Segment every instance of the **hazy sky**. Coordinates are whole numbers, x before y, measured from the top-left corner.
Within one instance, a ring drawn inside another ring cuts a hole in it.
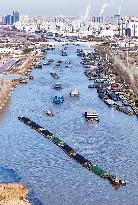
[[[138,16],[138,0],[0,0],[0,15],[8,14],[9,13],[14,9],[15,9],[19,10],[21,14],[29,14],[30,16],[37,15],[49,16],[60,15],[67,15],[80,16],[85,14],[86,7],[89,1],[90,3],[91,1],[91,8],[90,12],[91,16],[93,15],[98,16],[102,7],[103,4],[107,2],[109,5],[105,10],[103,14],[104,15],[111,15],[115,13],[118,13],[120,7],[121,14],[124,15],[133,15]]]

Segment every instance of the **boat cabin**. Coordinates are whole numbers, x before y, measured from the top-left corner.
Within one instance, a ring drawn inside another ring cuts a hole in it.
[[[93,121],[97,121],[98,123],[99,119],[97,112],[95,110],[91,110],[93,111],[85,112],[84,115],[86,120],[92,122]]]
[[[75,89],[71,91],[70,94],[71,97],[79,97],[79,93],[80,94],[78,90],[76,89]]]

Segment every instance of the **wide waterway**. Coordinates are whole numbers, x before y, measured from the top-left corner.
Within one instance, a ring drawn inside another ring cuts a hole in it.
[[[67,49],[68,57],[61,57],[61,49],[63,49],[62,45],[57,45],[55,51],[49,51],[47,57],[56,60],[51,65],[43,66],[43,69],[34,69],[31,74],[36,78],[27,84],[18,86],[4,109],[0,114],[0,167],[6,167],[14,169],[20,177],[23,184],[27,184],[30,189],[41,202],[35,204],[52,205],[131,205],[138,205],[138,119],[134,116],[128,116],[115,110],[110,108],[106,105],[98,98],[96,90],[87,88],[90,83],[84,74],[84,69],[80,63],[81,59],[76,54],[77,46],[71,44]],[[75,149],[79,153],[104,169],[109,172],[116,175],[121,179],[125,179],[127,183],[126,187],[115,190],[108,181],[102,179],[81,166],[71,159],[61,150],[55,145],[33,130],[26,126],[18,120],[18,116],[26,116],[46,128]],[[85,121],[83,113],[91,108],[97,110],[100,120],[99,124],[90,124]],[[54,66],[58,60],[71,60],[72,64],[66,69],[64,63],[56,72],[60,75],[60,80],[55,80],[50,76],[49,72],[55,72]],[[65,100],[63,104],[59,105],[54,105],[52,101],[55,95],[64,96]],[[76,87],[78,89],[81,96],[77,99],[69,97],[69,92]],[[53,89],[54,83],[59,81],[63,83],[64,88],[59,91]],[[55,116],[50,118],[44,113],[49,109],[53,110]],[[87,46],[79,46],[84,48],[87,49]]]

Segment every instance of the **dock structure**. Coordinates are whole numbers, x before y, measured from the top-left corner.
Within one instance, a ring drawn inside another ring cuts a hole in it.
[[[113,186],[117,186],[118,187],[126,185],[126,183],[124,180],[120,180],[115,176],[108,173],[98,166],[86,159],[75,151],[74,149],[61,140],[53,134],[47,130],[36,123],[32,121],[28,118],[24,117],[19,117],[18,119],[28,126],[34,129],[42,135],[47,139],[54,143],[55,144],[66,153],[69,157],[73,159],[82,166],[89,170],[89,171],[93,172],[101,177],[101,178],[109,180],[109,181]]]

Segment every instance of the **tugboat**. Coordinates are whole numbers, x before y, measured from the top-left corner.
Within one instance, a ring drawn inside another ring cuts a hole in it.
[[[55,96],[53,100],[53,103],[58,104],[60,104],[64,102],[64,97],[62,96],[63,97],[59,97]]]
[[[50,110],[49,109],[46,113],[47,115],[51,117],[54,116],[53,112]]]
[[[116,176],[112,175],[111,174],[108,178],[112,185],[117,186],[121,186],[122,184],[122,186],[126,185],[126,181],[124,180],[119,180]]]
[[[76,89],[74,89],[74,90],[70,92],[70,96],[73,97],[79,97],[80,94],[78,90]]]
[[[94,110],[93,110],[89,112],[85,112],[84,114],[86,121],[92,122],[95,121],[99,122],[99,118],[97,112]]]
[[[62,84],[60,83],[55,83],[54,88],[54,89],[59,90],[63,88]]]

